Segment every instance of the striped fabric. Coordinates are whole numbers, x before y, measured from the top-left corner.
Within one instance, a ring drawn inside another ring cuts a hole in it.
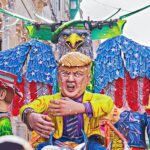
[[[69,137],[72,138],[76,136],[77,136],[78,126],[78,119],[76,115],[73,115],[69,117],[67,121],[67,123],[66,130]]]

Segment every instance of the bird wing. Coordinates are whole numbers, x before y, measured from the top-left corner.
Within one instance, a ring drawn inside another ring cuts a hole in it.
[[[150,53],[150,47],[144,46],[137,43],[123,36],[119,36],[111,39],[106,40],[104,43],[100,44],[100,45],[97,51],[97,56],[95,60],[94,76],[95,88],[94,92],[99,92],[110,83],[119,78],[124,78],[125,76],[125,71],[127,71],[132,79],[134,79],[137,77],[145,77],[149,79],[150,79],[150,67],[149,63]]]

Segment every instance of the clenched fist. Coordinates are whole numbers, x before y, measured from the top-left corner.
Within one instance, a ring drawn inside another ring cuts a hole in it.
[[[52,100],[50,101],[49,110],[47,111],[52,112],[50,113],[54,116],[64,116],[78,114],[83,113],[85,112],[85,108],[83,104],[75,101],[71,99],[66,97],[63,97],[59,100]]]

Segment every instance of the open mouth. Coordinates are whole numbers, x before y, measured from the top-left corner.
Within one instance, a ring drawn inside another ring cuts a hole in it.
[[[73,92],[75,89],[75,85],[71,83],[68,83],[67,85],[67,89],[69,92]]]

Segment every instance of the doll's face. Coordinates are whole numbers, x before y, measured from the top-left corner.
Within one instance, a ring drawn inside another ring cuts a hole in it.
[[[77,98],[83,94],[85,90],[87,85],[89,84],[90,80],[90,66],[82,67],[66,67],[60,66],[58,72],[58,79],[60,87],[60,90],[63,95],[63,96],[68,97],[73,99]]]
[[[5,100],[7,92],[7,90],[2,88],[0,88],[0,99],[1,101]]]
[[[10,90],[4,89],[0,89],[0,99],[1,101],[5,101],[7,104],[11,104],[12,100],[14,97],[14,92],[11,88]]]

